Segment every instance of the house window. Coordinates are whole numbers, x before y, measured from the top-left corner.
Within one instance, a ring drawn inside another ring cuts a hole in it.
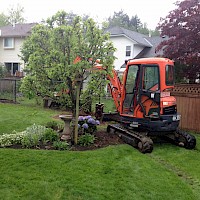
[[[20,63],[5,63],[5,66],[7,70],[10,74],[12,76],[14,76],[17,71],[20,71]]]
[[[4,38],[4,48],[14,48],[14,38]]]
[[[129,56],[131,56],[131,46],[126,46],[126,54],[127,58]]]

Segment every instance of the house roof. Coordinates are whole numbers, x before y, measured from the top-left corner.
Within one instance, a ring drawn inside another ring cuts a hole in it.
[[[106,29],[106,32],[108,32],[112,35],[110,36],[122,36],[122,35],[131,39],[132,40],[136,41],[139,44],[146,47],[151,47],[153,46],[149,40],[148,40],[146,35],[139,33],[134,31],[128,30],[124,28],[116,26],[117,27],[113,27]]]
[[[120,36],[124,36],[130,39],[135,41],[140,45],[144,46],[144,48],[138,55],[134,57],[134,59],[141,58],[156,57],[163,54],[161,49],[159,52],[156,52],[156,49],[159,44],[164,40],[168,39],[167,37],[165,38],[159,36],[155,36],[149,37],[147,35],[141,34],[137,32],[125,29],[126,28],[118,27],[117,26],[115,27],[109,28],[105,31],[111,33],[111,37]],[[126,67],[125,63],[123,63],[120,68],[121,69],[125,68]]]
[[[158,52],[156,52],[156,49],[157,47],[162,41],[167,39],[168,38],[163,38],[159,36],[154,36],[150,37],[147,37],[148,41],[152,43],[151,44],[154,46],[150,47],[145,47],[138,55],[134,57],[134,59],[143,58],[156,57],[160,55],[162,55],[162,50],[161,50]],[[126,65],[127,64],[123,63],[120,68],[126,68]]]
[[[143,58],[154,57],[164,54],[163,53],[161,49],[159,52],[156,52],[156,49],[159,44],[163,41],[167,39],[168,38],[164,38],[159,36],[152,36],[154,37],[149,37],[147,38],[151,43],[153,45],[150,49],[149,47],[145,47],[135,58],[135,59],[139,58]]]
[[[31,29],[37,24],[35,23],[29,23],[25,24],[16,24],[15,26],[9,25],[1,27],[0,28],[0,37],[24,37],[30,35]]]

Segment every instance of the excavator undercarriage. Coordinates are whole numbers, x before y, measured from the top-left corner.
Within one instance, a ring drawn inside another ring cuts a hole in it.
[[[156,141],[160,138],[162,142],[163,140],[168,141],[178,146],[183,147],[187,149],[194,149],[196,145],[196,140],[194,136],[190,134],[185,131],[178,129],[178,128],[173,131],[168,131],[167,126],[162,130],[167,130],[167,131],[162,131],[160,127],[160,131],[158,131],[158,127],[152,127],[151,129],[151,123],[146,122],[144,127],[140,121],[140,123],[127,120],[127,117],[123,119],[123,117],[122,117],[116,113],[113,114],[109,113],[104,113],[103,121],[114,121],[118,123],[116,124],[109,124],[107,127],[107,132],[109,133],[113,132],[113,133],[118,135],[124,142],[138,149],[140,152],[145,153],[151,153],[153,149],[153,141],[155,137]],[[150,126],[146,126],[146,124],[149,124]],[[155,120],[154,123],[155,125]]]

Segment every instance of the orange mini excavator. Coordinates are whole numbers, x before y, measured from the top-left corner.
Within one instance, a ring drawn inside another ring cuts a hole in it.
[[[177,111],[176,99],[170,95],[170,91],[174,88],[174,64],[172,60],[164,58],[145,58],[141,59],[133,59],[126,61],[126,68],[123,75],[123,79],[122,83],[118,77],[117,72],[113,70],[113,76],[108,76],[109,81],[110,79],[109,88],[111,93],[116,107],[116,113],[104,113],[103,120],[117,122],[117,124],[109,124],[107,128],[108,133],[112,129],[127,143],[137,148],[143,153],[152,152],[153,148],[153,142],[152,138],[157,137],[157,136],[169,139],[174,143],[178,145],[183,146],[188,149],[192,149],[196,146],[196,141],[195,137],[184,131],[179,130],[178,127],[180,119],[180,116]]]

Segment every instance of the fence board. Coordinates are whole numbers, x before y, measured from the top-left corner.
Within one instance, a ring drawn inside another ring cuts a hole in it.
[[[174,95],[177,101],[177,109],[178,111],[181,115],[180,128],[194,130],[200,132],[200,85],[197,85],[186,84],[182,85],[176,85],[172,93],[173,97]]]

